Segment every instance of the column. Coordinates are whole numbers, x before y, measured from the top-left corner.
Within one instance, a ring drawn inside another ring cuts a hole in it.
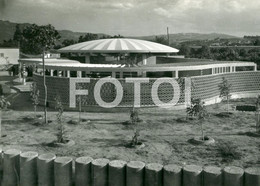
[[[90,54],[85,54],[85,63],[88,63],[89,65],[90,61]]]
[[[23,63],[19,62],[19,70],[18,68],[19,72],[19,81],[22,82],[22,64]]]
[[[26,85],[26,76],[25,78],[26,74],[26,68],[25,64],[23,64],[22,68],[22,72],[23,76],[22,74],[23,80],[22,79],[23,85]]]
[[[80,78],[82,77],[82,72],[81,71],[77,71],[77,77]]]
[[[176,70],[175,73],[175,78],[178,78],[179,77],[178,72],[178,70]]]
[[[62,77],[62,71],[59,70],[57,71],[58,77]]]
[[[53,76],[53,69],[51,69],[50,72],[50,76]]]
[[[112,72],[112,77],[115,78],[116,78],[116,74],[113,70]]]
[[[68,79],[70,76],[70,71],[68,69],[67,74]]]
[[[143,65],[146,65],[147,63],[147,58],[146,54],[142,54],[142,61]]]
[[[63,71],[63,77],[66,77],[66,71]]]

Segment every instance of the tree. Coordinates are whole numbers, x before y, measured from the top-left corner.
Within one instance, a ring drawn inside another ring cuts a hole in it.
[[[205,103],[200,100],[202,99],[191,99],[191,104],[187,109],[186,111],[188,116],[195,117],[196,117],[199,122],[201,130],[201,134],[202,136],[201,135],[203,142],[205,139],[203,125],[203,121],[208,115],[208,113],[204,104]]]
[[[229,100],[231,96],[230,92],[231,90],[232,84],[229,84],[227,79],[224,77],[222,77],[222,82],[218,85],[219,87],[220,93],[219,97],[223,100],[223,99],[227,100],[227,112],[229,112]]]
[[[13,36],[13,42],[14,40],[19,48],[20,48],[20,42],[22,41],[23,37],[22,30],[21,32],[20,26],[18,23],[16,26],[16,29]]]
[[[60,96],[57,95],[55,98],[55,109],[59,112],[56,114],[58,126],[57,138],[57,142],[60,143],[65,143],[65,128],[63,122],[62,123],[63,107],[62,102]]]
[[[155,36],[155,38],[154,42],[165,45],[169,45],[167,38],[164,36]]]
[[[65,39],[62,43],[63,47],[64,47],[75,44],[77,42],[75,40],[71,39]]]
[[[98,39],[98,35],[97,34],[87,33],[87,34],[80,36],[78,40],[79,43],[82,42],[94,40]]]
[[[209,46],[207,45],[203,45],[198,51],[198,56],[197,57],[199,58],[212,59],[211,51]]]
[[[186,44],[182,44],[180,48],[180,50],[178,54],[183,55],[186,57],[189,57],[191,52],[190,47],[187,45]]]
[[[256,105],[256,132],[259,133],[260,133],[260,94],[257,98]]]
[[[2,135],[2,127],[1,123],[2,117],[2,112],[6,109],[11,105],[9,101],[7,101],[7,99],[2,95],[0,98],[0,139]]]
[[[86,98],[82,97],[82,95],[78,95],[76,101],[77,99],[79,109],[78,112],[79,112],[78,123],[79,125],[81,123],[81,119],[82,105],[85,105],[87,101]],[[84,88],[82,84],[77,84],[77,89],[82,89],[80,90],[84,89]]]
[[[41,53],[42,53],[43,73],[44,94],[44,110],[45,122],[47,125],[47,90],[45,74],[45,62],[44,58],[46,50],[50,49],[54,46],[56,41],[60,38],[60,36],[58,32],[53,26],[49,24],[50,25],[39,26],[35,24],[32,25],[27,27],[23,30],[23,37],[25,41],[28,45],[28,50],[33,50],[30,52]]]
[[[253,44],[256,46],[260,46],[260,39],[256,39]]]
[[[132,140],[131,142],[132,146],[135,146],[139,144],[139,142],[138,138],[140,135],[140,133],[138,132],[140,132],[138,128],[137,123],[139,120],[138,112],[133,106],[133,108],[130,113],[130,119],[131,123],[134,127],[134,137],[133,135]]]
[[[38,90],[36,82],[33,82],[31,86],[31,91],[30,96],[31,94],[32,103],[34,107],[34,116],[36,120],[36,116],[37,106],[39,103],[39,90]]]

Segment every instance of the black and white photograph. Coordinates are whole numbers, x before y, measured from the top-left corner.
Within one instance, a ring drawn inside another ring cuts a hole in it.
[[[260,186],[260,1],[256,0],[67,0],[0,0],[0,186]]]

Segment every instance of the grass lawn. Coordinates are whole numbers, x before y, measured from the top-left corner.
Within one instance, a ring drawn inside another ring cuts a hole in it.
[[[82,113],[82,117],[86,120],[80,124],[69,124],[68,121],[78,119],[78,112],[64,112],[63,119],[67,133],[67,137],[75,141],[73,146],[52,147],[47,144],[57,139],[56,138],[57,129],[56,116],[57,112],[53,110],[48,113],[49,119],[53,121],[47,125],[38,126],[34,125],[33,110],[28,93],[18,94],[11,96],[12,108],[2,114],[2,132],[4,136],[0,140],[3,149],[17,148],[23,151],[36,151],[40,153],[52,152],[60,156],[71,156],[75,157],[84,156],[90,156],[94,158],[122,159],[126,161],[135,160],[139,160],[148,163],[152,162],[166,164],[173,163],[181,165],[187,164],[210,165],[224,166],[229,165],[234,165],[243,167],[256,166],[260,166],[260,137],[248,136],[246,132],[255,131],[255,112],[250,112],[232,111],[233,115],[228,118],[216,117],[217,113],[225,111],[226,105],[222,103],[216,105],[206,106],[211,116],[204,121],[204,125],[205,134],[214,138],[216,143],[210,146],[189,144],[188,140],[194,137],[200,135],[200,125],[196,124],[199,121],[193,120],[185,121],[186,115],[185,110],[178,111],[169,109],[155,108],[141,109],[138,114],[143,121],[138,124],[141,130],[139,139],[145,143],[145,148],[127,148],[126,145],[130,142],[133,135],[133,127],[124,121],[129,121],[129,112],[121,113],[96,113],[86,112]],[[233,100],[230,104],[235,105],[249,103],[255,103],[254,99]],[[38,114],[43,114],[40,107]],[[227,154],[223,156],[223,149]]]

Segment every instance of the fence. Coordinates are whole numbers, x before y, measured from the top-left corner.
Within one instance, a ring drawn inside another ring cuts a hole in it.
[[[23,186],[74,186],[72,185],[79,186],[260,186],[260,168],[248,168],[244,169],[232,166],[222,169],[218,167],[209,166],[205,167],[194,165],[187,165],[183,167],[176,165],[163,165],[155,163],[146,164],[139,161],[133,161],[127,162],[120,160],[115,160],[111,161],[107,159],[93,159],[90,157],[78,157],[75,161],[70,157],[57,157],[53,154],[44,154],[40,155],[36,152],[22,152],[15,149],[3,151],[1,158],[2,158],[1,174],[2,178],[2,186],[14,186],[18,185]]]
[[[225,77],[230,84],[232,84],[231,90],[231,94],[238,93],[258,91],[260,94],[260,71],[253,71],[249,72],[240,72],[221,74],[202,76],[195,77],[191,77],[191,82],[192,80],[194,88],[192,91],[191,96],[195,98],[199,98],[203,100],[215,97],[215,96],[219,96],[219,89],[218,85],[222,82],[222,77]]]
[[[184,105],[186,96],[188,97],[199,98],[203,100],[212,99],[219,96],[219,89],[218,85],[222,82],[222,77],[225,77],[232,85],[231,94],[237,94],[245,93],[245,97],[250,97],[250,93],[255,92],[253,93],[260,94],[260,71],[249,71],[247,72],[240,72],[221,74],[191,77],[191,80],[193,85],[192,90],[185,90],[185,81],[177,80],[181,89],[178,105]],[[47,76],[46,79],[46,84],[48,88],[48,103],[53,106],[56,94],[60,96],[65,107],[68,108],[70,100],[70,91],[76,91],[74,90],[70,90],[71,86],[71,78]],[[94,86],[99,79],[91,78],[89,83],[84,82],[84,78],[77,79],[83,82],[78,84],[76,89],[88,89],[89,95],[80,97],[84,100],[82,106],[98,106],[94,98]],[[126,83],[124,79],[118,79],[123,88],[123,98],[118,107],[132,107],[134,102],[134,83]],[[140,100],[141,107],[150,107],[155,106],[151,96],[152,86],[157,80],[153,78],[150,78],[149,83],[142,83],[140,93],[141,91]],[[167,103],[173,98],[173,87],[168,83],[162,83],[158,89],[158,96],[161,101]],[[102,99],[106,102],[112,102],[116,96],[115,86],[110,83],[106,83],[101,88],[100,92]],[[40,102],[43,103],[44,97],[43,90],[43,77],[40,75],[34,74],[34,79],[40,91]]]
[[[84,78],[72,78],[60,77],[46,76],[46,83],[48,91],[47,95],[47,99],[49,104],[53,104],[56,96],[59,95],[65,107],[68,107],[70,100],[70,91],[76,91],[71,89],[71,83],[73,83],[71,79],[77,80],[81,83],[76,83],[76,89],[84,89],[88,90],[88,95],[81,96],[82,102],[82,106],[99,106],[94,97],[94,88],[96,84],[100,79],[90,78],[90,83]],[[158,83],[155,78],[150,78],[148,83],[142,83],[140,89],[140,105],[143,107],[156,106],[152,99],[152,87],[154,83]],[[123,97],[118,107],[133,107],[134,101],[134,83],[126,83],[124,79],[118,79],[123,89]],[[161,83],[158,89],[158,96],[161,101],[166,103],[172,100],[174,90],[171,84],[167,83]],[[117,93],[114,85],[110,83],[106,83],[101,87],[100,92],[102,99],[106,102],[112,102],[115,98]],[[39,101],[43,103],[44,97],[43,76],[36,74],[34,74],[34,79],[40,92]],[[180,98],[177,104],[184,104],[185,100],[184,85],[185,87],[184,81],[179,83],[180,89]]]

